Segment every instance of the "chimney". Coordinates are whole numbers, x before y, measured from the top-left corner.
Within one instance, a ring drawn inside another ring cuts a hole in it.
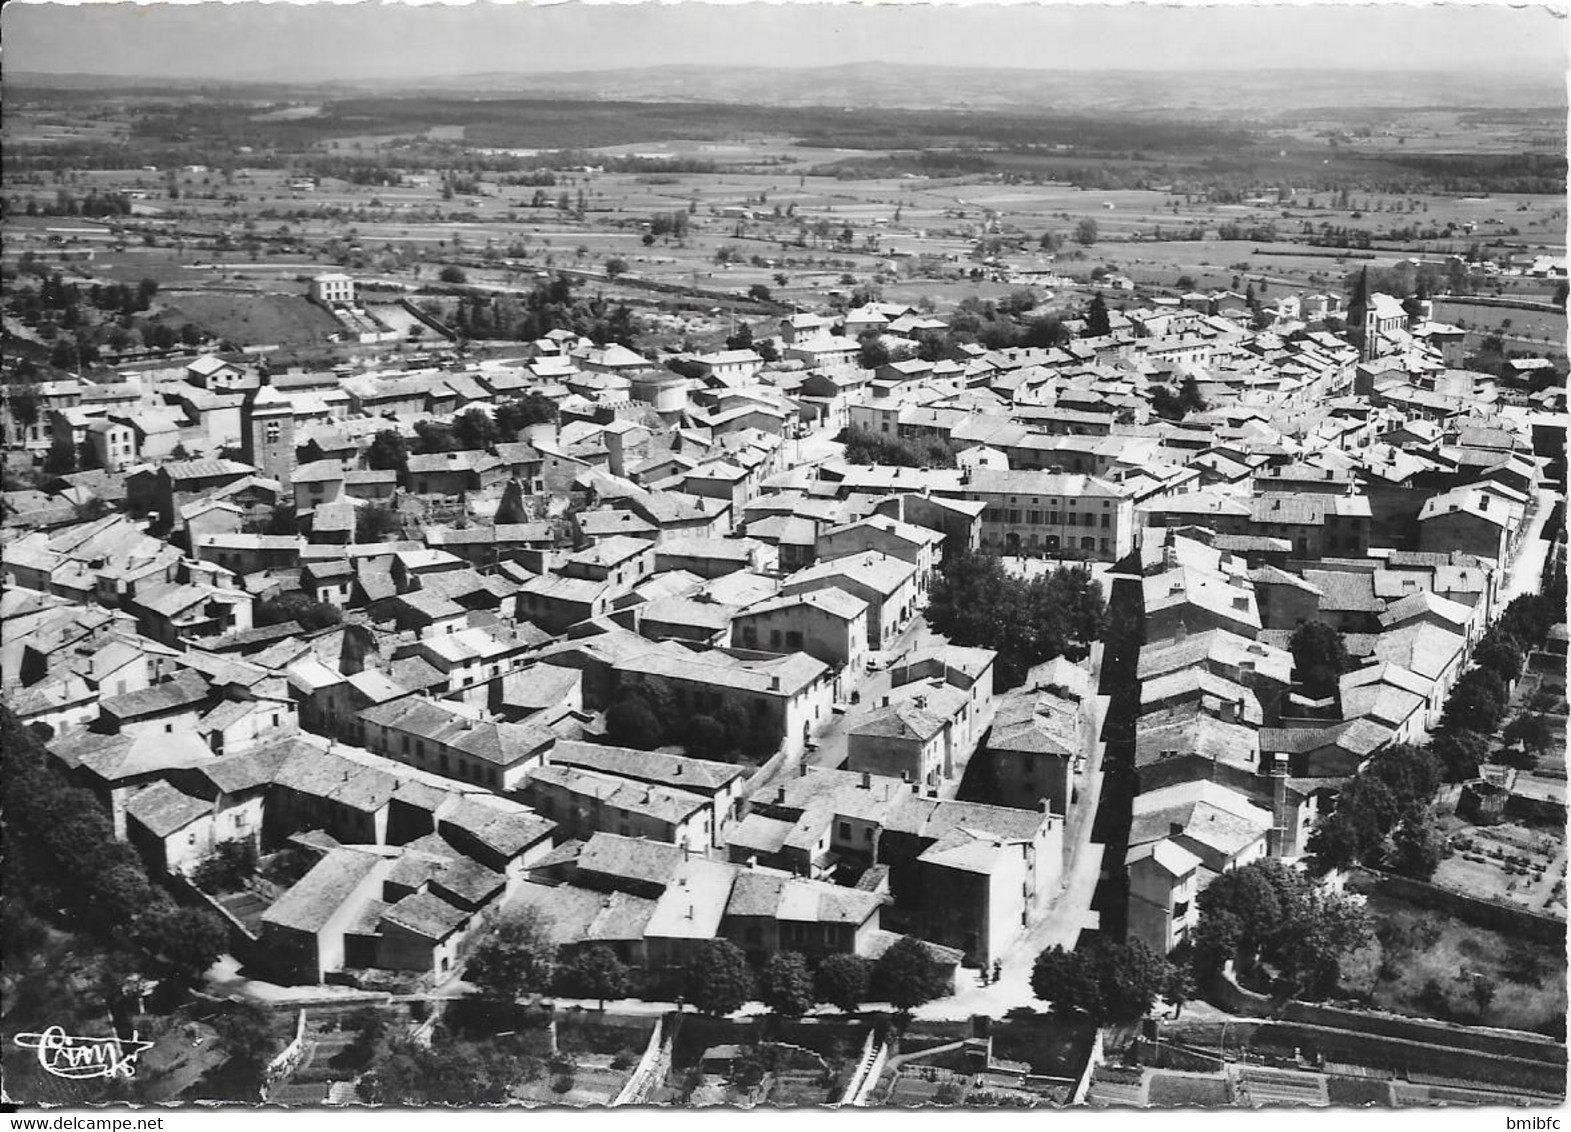
[[[684,841],[681,846],[683,859],[685,861],[690,860],[691,849],[690,845]]]
[[[919,695],[914,698],[914,702],[917,709],[921,710],[925,710],[927,705],[927,698],[923,695]]]
[[[1249,604],[1249,600],[1247,595],[1236,595],[1233,599],[1233,608],[1236,610],[1247,611]]]
[[[758,862],[758,859],[756,855],[749,855],[746,860],[746,867],[750,870],[756,870]]]
[[[780,679],[778,675],[772,675],[770,679],[770,691],[780,691]]]
[[[687,909],[686,916],[687,920],[693,920],[695,917],[695,907],[693,904],[689,904]]]
[[[681,777],[683,773],[683,765],[679,763],[675,766],[674,773],[674,777]]]
[[[860,788],[864,790],[871,790],[871,773],[864,770],[861,774]]]
[[[786,788],[782,785],[777,788],[777,792],[776,803],[784,803],[786,799]]]
[[[881,706],[886,708],[890,706],[890,696],[886,694],[882,697]]]
[[[1229,700],[1220,703],[1220,717],[1223,722],[1231,723],[1236,721],[1236,706],[1233,701]]]
[[[917,781],[910,782],[911,793],[915,796],[920,797],[922,792],[921,782]]]

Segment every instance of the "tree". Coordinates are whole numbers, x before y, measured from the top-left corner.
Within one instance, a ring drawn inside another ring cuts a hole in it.
[[[604,262],[604,271],[608,278],[614,279],[628,271],[629,266],[626,260],[619,257],[611,257]]]
[[[548,916],[535,907],[527,907],[498,921],[475,951],[467,967],[466,980],[485,991],[510,1000],[529,994],[548,991],[552,985],[556,969],[558,946],[552,939],[552,922]]]
[[[467,276],[463,270],[453,265],[443,266],[438,274],[438,278],[442,283],[461,285],[467,283]]]
[[[1294,658],[1294,673],[1307,694],[1315,698],[1334,696],[1338,693],[1340,676],[1351,669],[1352,665],[1340,633],[1326,622],[1315,620],[1306,622],[1295,630],[1291,639],[1290,648]]]
[[[1099,233],[1097,224],[1094,218],[1085,217],[1078,222],[1075,229],[1075,240],[1083,246],[1092,246],[1098,241]]]
[[[373,470],[392,470],[397,472],[401,477],[407,473],[408,448],[404,436],[393,430],[381,430],[375,434],[366,454],[367,466]]]
[[[1424,881],[1431,878],[1446,854],[1447,846],[1445,838],[1430,821],[1411,817],[1398,824],[1391,836],[1392,847],[1389,862],[1390,869],[1397,874]]]
[[[1202,412],[1208,407],[1201,394],[1198,381],[1193,375],[1188,375],[1181,384],[1178,399],[1178,406],[1181,413],[1186,414],[1190,412]]]
[[[1365,773],[1386,783],[1404,809],[1427,806],[1444,780],[1444,768],[1433,752],[1426,748],[1403,743],[1378,751],[1365,769]]]
[[[355,517],[355,540],[359,545],[384,541],[386,535],[401,530],[401,520],[397,511],[393,507],[376,504],[367,504],[357,509]]]
[[[7,390],[6,399],[13,417],[19,425],[25,428],[37,423],[39,410],[39,398],[36,386],[28,385],[12,385]]]
[[[1479,768],[1487,759],[1489,746],[1487,737],[1464,727],[1439,732],[1430,740],[1429,750],[1440,761],[1446,782],[1466,782],[1478,777]]]
[[[238,838],[221,843],[213,855],[192,871],[192,878],[198,887],[209,893],[235,892],[257,871],[258,855],[256,843],[251,838]]]
[[[923,943],[911,936],[903,936],[877,959],[873,968],[873,983],[876,993],[904,1012],[947,993],[948,989],[941,971]]]
[[[1504,683],[1497,674],[1485,669],[1475,668],[1463,674],[1456,682],[1448,696],[1440,724],[1441,730],[1475,729],[1486,736],[1498,729],[1509,699]]]
[[[1335,810],[1317,822],[1309,840],[1309,850],[1323,868],[1342,868],[1361,863],[1377,863],[1383,840],[1402,814],[1402,805],[1386,784],[1371,776],[1359,775],[1352,779],[1338,797]]]
[[[507,1100],[510,1088],[519,1075],[519,1061],[499,1051],[489,1051],[444,1039],[425,1047],[406,1035],[391,1040],[370,1071],[360,1079],[358,1090],[368,1103],[380,1105],[424,1106],[434,1105],[465,1106],[501,1104]]]
[[[1200,917],[1193,942],[1197,972],[1208,975],[1228,959],[1237,959],[1241,971],[1251,970],[1258,961],[1274,966],[1281,981],[1293,992],[1322,993],[1336,983],[1341,957],[1363,945],[1370,937],[1369,919],[1361,907],[1343,894],[1328,891],[1300,872],[1270,857],[1221,874],[1198,897]]]
[[[1508,685],[1518,679],[1522,673],[1525,661],[1523,649],[1517,641],[1508,634],[1498,630],[1492,630],[1480,640],[1473,653],[1473,664],[1492,672]]]
[[[1060,655],[1081,656],[1101,636],[1106,611],[1100,586],[1083,567],[1066,567],[1026,580],[1006,573],[998,556],[965,552],[947,559],[932,586],[927,619],[934,629],[962,646],[990,648],[997,652],[996,679],[1001,691],[1018,685],[1032,666]]]
[[[598,999],[603,1011],[607,999],[623,997],[627,993],[629,982],[628,969],[607,946],[597,945],[580,950],[557,968],[556,985],[560,993]]]
[[[495,420],[498,431],[505,437],[516,437],[521,430],[535,424],[555,422],[559,412],[555,403],[540,393],[532,391],[516,401],[503,402],[495,409]]]
[[[1505,729],[1503,736],[1508,743],[1521,743],[1524,747],[1541,755],[1549,751],[1553,744],[1556,731],[1544,714],[1533,712],[1524,712],[1517,715]]]
[[[617,745],[650,749],[659,745],[663,737],[664,727],[661,720],[645,697],[634,694],[619,699],[608,709],[606,718],[607,736]]]
[[[1099,292],[1092,297],[1087,309],[1085,333],[1087,337],[1102,337],[1111,333],[1110,317],[1105,300]]]
[[[890,362],[891,356],[888,349],[876,334],[869,334],[862,339],[858,354],[858,365],[864,369],[876,369]]]
[[[69,474],[77,470],[78,456],[76,446],[67,432],[53,437],[44,462],[44,470],[49,473],[59,475]]]
[[[488,448],[497,441],[497,428],[490,416],[483,409],[469,409],[455,418],[453,422],[452,435],[460,450],[479,450]]]
[[[262,1006],[244,1001],[213,1020],[211,1024],[228,1056],[229,1065],[238,1071],[238,1075],[260,1087],[265,1069],[274,1054],[277,1043],[270,1014]]]
[[[339,624],[342,618],[341,610],[331,604],[313,601],[305,592],[296,590],[288,592],[262,603],[257,607],[254,619],[255,626],[261,627],[297,622],[304,631],[310,632]]]
[[[749,286],[747,294],[749,299],[759,302],[767,303],[772,301],[772,295],[768,287],[761,283],[756,283]]]
[[[770,956],[764,965],[761,976],[761,998],[778,1015],[789,1018],[800,1017],[811,1009],[815,1002],[813,982],[803,956],[794,952],[779,952]]]
[[[139,946],[157,958],[172,978],[186,986],[196,984],[228,948],[228,931],[215,914],[205,908],[176,906],[166,899],[154,903],[134,924],[133,934]]]
[[[815,984],[818,997],[847,1013],[855,1012],[867,996],[871,974],[871,965],[867,959],[853,954],[835,954],[824,959],[815,973]]]
[[[1032,987],[1036,996],[1052,1003],[1057,1012],[1083,1012],[1096,1023],[1133,1021],[1145,1015],[1171,978],[1170,965],[1136,938],[1123,944],[1098,935],[1088,944],[1071,953],[1057,946],[1041,953],[1033,966]]]
[[[685,985],[685,997],[702,1013],[719,1016],[730,1014],[740,1008],[752,994],[752,979],[743,951],[728,940],[714,939],[701,943],[688,964]]]
[[[727,729],[713,716],[706,714],[699,714],[692,717],[688,724],[687,733],[687,745],[693,750],[709,754],[720,754],[728,748]]]
[[[1032,966],[1031,986],[1036,997],[1051,1004],[1055,1011],[1066,1014],[1080,1011],[1098,1019],[1102,1011],[1100,989],[1094,973],[1084,958],[1058,945],[1040,952]]]

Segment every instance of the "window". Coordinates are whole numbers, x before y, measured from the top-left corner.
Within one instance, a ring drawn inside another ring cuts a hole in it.
[[[1173,904],[1173,917],[1176,919],[1181,919],[1185,917],[1189,909],[1189,901],[1180,901]]]
[[[1111,517],[1109,513],[1103,513],[1101,516],[1101,527],[1104,529],[1110,529],[1110,521]]]
[[[839,836],[842,840],[850,840],[851,834],[849,823],[844,821],[838,822]]]
[[[1039,525],[1041,522],[1041,512],[1038,510],[1027,510],[1027,522],[1032,525]]]
[[[1047,521],[1049,525],[1058,525],[1060,521],[1060,516],[1058,510],[1049,510]]]
[[[281,432],[281,426],[279,422],[274,421],[266,422],[264,433],[265,433],[265,443],[275,443],[280,440]]]
[[[1007,522],[1011,524],[1018,524],[1020,521],[1020,513],[1019,509],[1012,508],[1007,511]]]

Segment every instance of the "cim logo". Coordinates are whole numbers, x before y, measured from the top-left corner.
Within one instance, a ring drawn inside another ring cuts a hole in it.
[[[69,1079],[130,1078],[135,1075],[137,1056],[153,1044],[138,1040],[134,1031],[131,1038],[81,1036],[67,1035],[61,1027],[55,1026],[42,1031],[17,1034],[14,1040],[19,1047],[36,1050],[40,1066],[55,1076]]]

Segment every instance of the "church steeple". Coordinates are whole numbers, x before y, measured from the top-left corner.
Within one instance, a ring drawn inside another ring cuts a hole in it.
[[[264,477],[279,481],[285,489],[289,489],[296,464],[294,426],[294,412],[292,404],[277,388],[268,383],[269,377],[264,373],[262,385],[248,393],[242,407],[242,438],[245,460],[257,468]]]

